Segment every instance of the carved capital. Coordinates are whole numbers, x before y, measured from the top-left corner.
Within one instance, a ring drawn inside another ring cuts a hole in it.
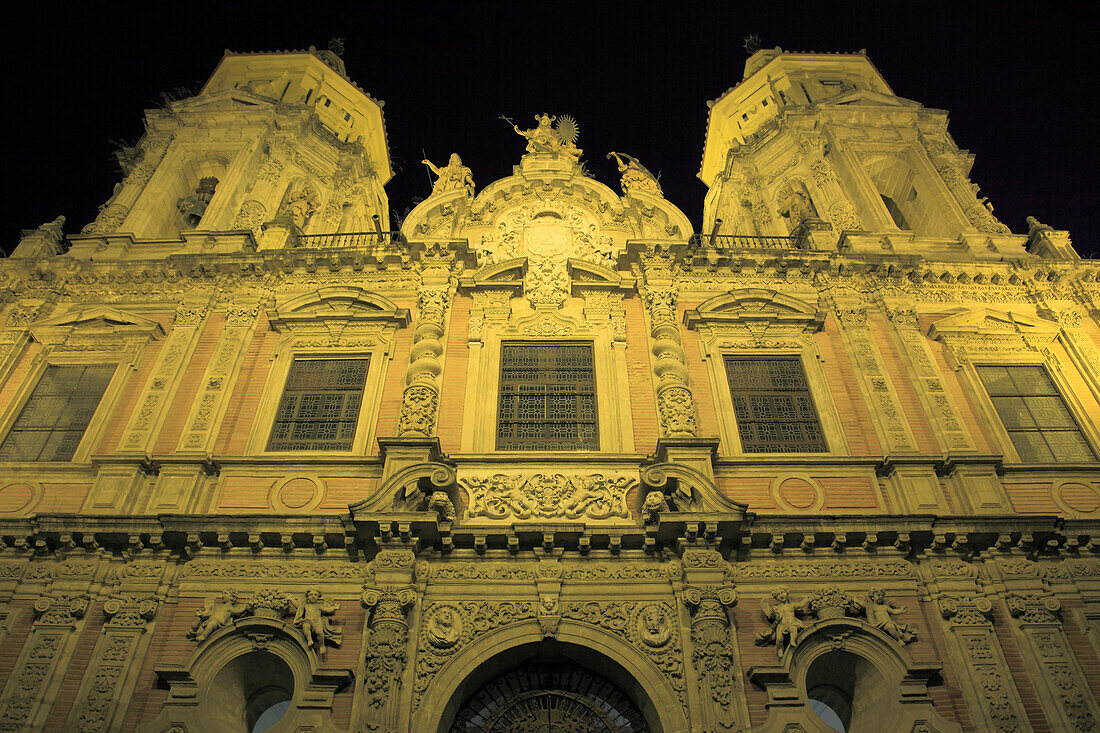
[[[72,625],[84,617],[90,604],[91,598],[85,594],[56,594],[40,596],[34,603],[35,619],[35,625]]]
[[[1057,614],[1061,609],[1060,601],[1052,595],[1028,594],[1009,594],[1005,600],[1011,615],[1022,623],[1032,623],[1055,624],[1060,623]]]
[[[957,625],[970,626],[986,626],[990,624],[992,616],[992,605],[989,599],[979,595],[967,595],[963,596],[942,596],[938,602],[942,617]]]
[[[113,596],[104,603],[103,611],[107,619],[106,626],[114,628],[143,628],[147,622],[153,619],[157,613],[159,601],[156,597],[122,596]]]

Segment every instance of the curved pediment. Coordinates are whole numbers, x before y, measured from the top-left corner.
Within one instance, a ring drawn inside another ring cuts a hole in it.
[[[711,298],[683,315],[685,324],[692,328],[709,323],[735,324],[753,322],[782,323],[788,325],[799,325],[819,331],[825,320],[825,314],[813,305],[796,297],[776,291],[756,288],[733,290]]]
[[[532,170],[521,172],[517,167],[517,174],[495,181],[472,198],[461,191],[442,192],[422,201],[406,218],[401,231],[410,240],[453,238],[465,238],[478,253],[479,262],[504,261],[520,257],[554,257],[581,259],[610,266],[629,239],[649,239],[685,241],[693,234],[690,222],[678,208],[660,196],[636,192],[628,196],[619,196],[607,186],[574,170]]]
[[[277,330],[292,323],[312,321],[336,320],[347,321],[391,321],[402,327],[409,322],[409,313],[407,309],[400,308],[388,298],[361,288],[349,286],[333,286],[290,297],[269,310],[267,314],[272,327]]]

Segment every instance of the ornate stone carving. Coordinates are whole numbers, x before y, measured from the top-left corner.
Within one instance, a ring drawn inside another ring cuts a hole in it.
[[[485,477],[464,477],[460,480],[470,494],[470,501],[467,516],[497,519],[565,518],[570,519],[585,518],[598,520],[629,517],[625,496],[634,480],[625,476],[545,474],[527,476],[497,474]]]
[[[58,594],[40,596],[33,605],[36,616],[36,625],[71,625],[83,618],[90,604],[90,597],[84,594]]]
[[[449,606],[439,606],[425,622],[424,632],[430,645],[438,649],[448,649],[458,642],[462,634],[462,621],[455,609]]]
[[[408,586],[398,587],[365,587],[361,596],[362,604],[370,610],[366,659],[365,693],[367,697],[368,717],[375,725],[383,727],[395,724],[396,705],[407,660],[408,626],[406,615],[416,598],[415,590]]]
[[[147,622],[154,618],[158,609],[159,599],[153,596],[144,597],[134,596],[113,596],[104,603],[103,611],[107,619],[106,627],[111,628],[144,628]]]
[[[427,507],[427,511],[436,513],[440,521],[445,522],[454,522],[456,518],[456,511],[453,503],[449,496],[442,490],[435,490],[428,498]]]
[[[841,199],[830,205],[828,213],[835,230],[839,232],[848,231],[860,231],[864,229],[863,223],[858,213],[853,205],[849,201]]]
[[[248,604],[241,602],[236,591],[226,590],[217,597],[208,598],[203,608],[195,611],[196,620],[188,633],[189,637],[200,643],[220,628],[232,624],[235,619],[250,611]]]
[[[473,639],[494,629],[524,620],[536,618],[536,604],[531,602],[504,601],[500,602],[464,602],[427,605],[424,609],[416,659],[416,672],[413,693],[413,710],[418,709],[425,694],[440,669],[459,651],[469,644]],[[445,608],[451,611],[457,633],[454,643],[438,644],[428,632],[429,625],[438,623],[437,615]]]
[[[781,658],[788,647],[794,646],[797,642],[799,632],[804,628],[804,624],[799,620],[798,616],[810,613],[809,598],[797,603],[792,600],[788,588],[782,587],[773,591],[767,596],[761,599],[761,611],[771,627],[767,630],[758,634],[755,641],[757,645],[775,644],[777,657]]]
[[[637,160],[631,156],[612,151],[607,154],[608,159],[614,157],[621,176],[620,184],[624,195],[629,195],[636,191],[648,193],[658,196],[663,196],[662,190],[656,177]]]
[[[560,118],[546,114],[535,115],[537,127],[527,130],[521,130],[516,124],[512,125],[516,133],[527,140],[526,150],[528,154],[563,156],[575,162],[579,159],[583,152],[574,145],[577,138],[577,125],[571,116],[565,115]]]
[[[678,634],[674,632],[675,609],[669,603],[607,602],[589,601],[563,603],[561,613],[563,618],[576,620],[611,631],[623,638],[645,653],[666,678],[681,700],[685,699],[685,689],[682,651]],[[652,642],[663,637],[662,629],[666,626],[669,630],[668,638],[663,644],[651,645],[642,635],[643,630]]]
[[[301,629],[309,645],[319,657],[323,657],[328,643],[339,646],[342,642],[342,629],[329,618],[339,609],[339,603],[335,601],[325,601],[320,590],[314,588],[306,589],[302,600],[296,602],[292,600],[291,604],[294,613],[293,624]]]
[[[893,617],[906,612],[906,607],[898,606],[887,600],[885,592],[881,589],[871,589],[864,600],[859,606],[869,623],[885,632],[903,645],[916,640],[916,635],[909,624],[896,621]]]
[[[730,639],[730,622],[725,608],[734,606],[737,601],[736,591],[730,586],[708,586],[700,587],[688,586],[683,589],[683,601],[691,611],[692,661],[705,695],[709,690],[709,696],[719,707],[716,721],[721,728],[731,728],[734,722],[733,709],[735,689],[734,671],[737,665]]]
[[[980,203],[976,203],[966,209],[966,215],[972,226],[980,232],[992,234],[1011,234],[1011,230],[994,216],[991,210],[987,206]]]
[[[816,589],[804,602],[812,614],[819,619],[839,618],[859,609],[859,605],[853,597],[834,585]]]
[[[989,627],[992,610],[992,605],[987,597],[976,595],[965,595],[961,596],[942,596],[938,601],[942,617],[954,624],[964,626],[976,626]]]
[[[1060,623],[1056,615],[1061,606],[1060,601],[1052,595],[1024,594],[1010,594],[1005,599],[1011,615],[1022,623]]]
[[[470,168],[464,165],[460,156],[456,153],[451,153],[448,164],[442,167],[438,167],[426,159],[420,161],[438,176],[433,185],[432,196],[434,196],[454,190],[464,190],[467,196],[473,196],[475,185]]]
[[[256,239],[259,239],[261,232],[261,228],[266,216],[266,210],[262,203],[252,200],[245,200],[241,205],[229,229],[238,230],[247,230],[251,231]]]
[[[647,493],[642,506],[641,512],[643,524],[654,524],[658,522],[661,513],[670,511],[669,505],[664,493],[658,490],[654,490]]]
[[[828,562],[780,562],[745,564],[738,563],[733,566],[732,573],[739,578],[763,578],[774,579],[840,577],[915,577],[912,564],[903,560],[868,561],[858,560],[838,561]]]
[[[662,436],[697,436],[697,429],[693,397],[688,385],[688,375],[679,328],[675,321],[676,290],[671,287],[646,286],[645,299],[650,316],[652,345],[651,349],[655,359],[653,371],[658,381],[656,388],[658,407]]]
[[[443,350],[442,340],[446,312],[451,298],[451,290],[448,284],[437,286],[421,286],[418,290],[418,313],[410,356],[410,363],[406,370],[406,387],[403,395],[398,430],[400,436],[428,437],[435,434],[439,397],[437,378],[443,368],[439,358]]]

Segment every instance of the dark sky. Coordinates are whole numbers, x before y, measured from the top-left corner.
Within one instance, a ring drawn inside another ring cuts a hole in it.
[[[422,4],[345,2],[147,3],[133,7],[38,3],[17,23],[9,19],[5,42],[9,119],[20,128],[5,147],[2,246],[9,252],[24,229],[65,214],[72,234],[93,218],[119,177],[111,158],[112,140],[134,141],[141,135],[143,110],[157,104],[160,93],[183,85],[198,90],[225,50],[246,51],[325,47],[332,36],[345,37],[347,72],[369,94],[383,100],[395,177],[387,186],[392,210],[402,212],[430,190],[420,151],[439,164],[456,151],[472,169],[479,188],[509,173],[523,151],[523,142],[497,117],[507,115],[526,127],[535,113],[572,114],[579,122],[581,146],[594,176],[617,189],[618,172],[604,156],[608,149],[631,153],[660,176],[666,194],[699,228],[705,187],[697,178],[707,113],[706,103],[740,81],[745,58],[742,37],[756,32],[766,46],[795,51],[855,51],[864,48],[897,94],[950,112],[953,139],[978,157],[971,176],[1014,232],[1024,231],[1027,214],[1070,233],[1083,257],[1100,250],[1093,204],[1098,195],[1095,112],[1098,57],[1089,3],[979,3],[881,2],[859,6],[828,3],[735,2],[632,4],[539,2]]]

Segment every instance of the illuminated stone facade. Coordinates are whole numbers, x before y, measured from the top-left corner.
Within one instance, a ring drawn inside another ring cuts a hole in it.
[[[226,55],[201,93],[148,113],[144,139],[121,156],[126,176],[94,222],[66,240],[57,221],[26,233],[0,273],[0,731],[250,732],[268,707],[290,701],[273,731],[535,730],[548,719],[564,731],[827,731],[825,705],[852,731],[1100,731],[1100,288],[1094,263],[1078,259],[1066,234],[1034,221],[1024,235],[998,222],[967,176],[973,158],[947,135],[947,114],[895,96],[865,55],[755,52],[742,82],[711,104],[700,176],[710,189],[698,234],[641,162],[617,152],[623,195],[585,175],[575,120],[541,115],[498,141],[516,149],[515,174],[479,188],[460,157],[436,166],[436,189],[392,233],[384,185],[391,176],[381,105],[348,80],[338,56],[316,52]]]

